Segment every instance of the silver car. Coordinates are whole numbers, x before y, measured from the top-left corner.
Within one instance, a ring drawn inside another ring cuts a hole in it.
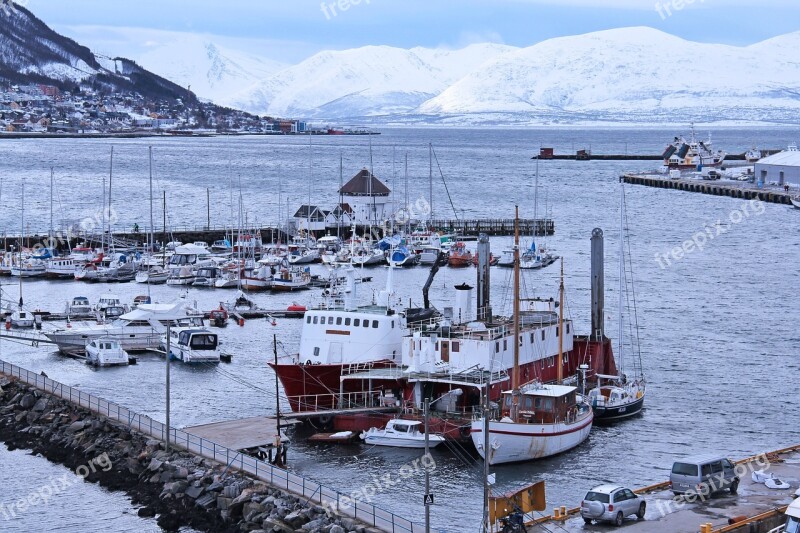
[[[587,524],[597,521],[613,522],[617,526],[622,526],[625,517],[635,514],[640,521],[644,518],[646,509],[646,502],[632,491],[619,485],[605,484],[588,491],[581,504],[581,516]]]

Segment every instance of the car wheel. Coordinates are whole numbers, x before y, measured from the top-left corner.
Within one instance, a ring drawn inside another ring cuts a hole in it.
[[[618,512],[615,518],[614,525],[618,527],[623,525],[624,517],[622,512]]]
[[[639,520],[643,520],[645,515],[646,509],[646,503],[642,501],[636,514],[636,515]]]
[[[593,520],[590,518],[583,518],[584,522],[588,525],[592,524]]]
[[[729,489],[731,494],[737,494],[739,482],[739,480],[735,479],[731,484]]]

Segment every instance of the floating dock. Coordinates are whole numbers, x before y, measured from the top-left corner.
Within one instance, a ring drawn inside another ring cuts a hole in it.
[[[705,180],[686,178],[679,178],[673,179],[666,175],[654,174],[624,174],[620,178],[624,183],[691,192],[749,200],[757,199],[765,202],[791,205],[791,195],[783,189],[772,187],[764,187],[760,188],[750,182],[744,182],[725,180]]]
[[[784,522],[783,510],[791,502],[800,482],[800,445],[736,461],[737,467],[743,471],[737,494],[733,495],[726,491],[715,495],[704,501],[689,502],[672,494],[668,481],[634,490],[637,494],[645,496],[647,508],[644,520],[638,520],[633,516],[625,519],[624,531],[648,533],[737,533],[766,532]],[[544,533],[556,530],[566,532],[606,531],[611,526],[607,524],[586,525],[580,515],[580,507],[568,508],[554,509],[554,513],[534,521],[528,528],[529,532]],[[751,478],[752,471],[761,469],[790,484],[791,488],[786,490],[770,489],[763,484],[754,482]]]

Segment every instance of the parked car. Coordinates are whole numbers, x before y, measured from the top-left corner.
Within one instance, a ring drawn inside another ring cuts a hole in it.
[[[597,521],[613,522],[617,526],[621,526],[626,516],[635,515],[640,520],[644,519],[646,508],[646,501],[631,490],[622,486],[610,484],[604,484],[589,490],[581,503],[581,516],[587,524]]]
[[[727,489],[732,494],[737,494],[740,478],[736,475],[734,464],[727,458],[715,455],[705,455],[691,457],[674,462],[670,475],[671,489],[675,495],[688,494],[694,494],[704,497]]]

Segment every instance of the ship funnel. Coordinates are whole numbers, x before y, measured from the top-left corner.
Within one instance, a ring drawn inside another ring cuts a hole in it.
[[[603,230],[599,228],[595,228],[592,232],[591,243],[591,315],[592,329],[591,333],[593,337],[599,340],[604,338],[604,243]]]
[[[455,307],[453,310],[453,322],[459,324],[471,322],[473,319],[472,309],[473,287],[465,283],[460,285],[455,286],[456,292],[456,300]]]
[[[492,315],[490,300],[490,246],[488,234],[480,234],[477,247],[478,260],[477,277],[477,320],[484,322],[490,320]]]

